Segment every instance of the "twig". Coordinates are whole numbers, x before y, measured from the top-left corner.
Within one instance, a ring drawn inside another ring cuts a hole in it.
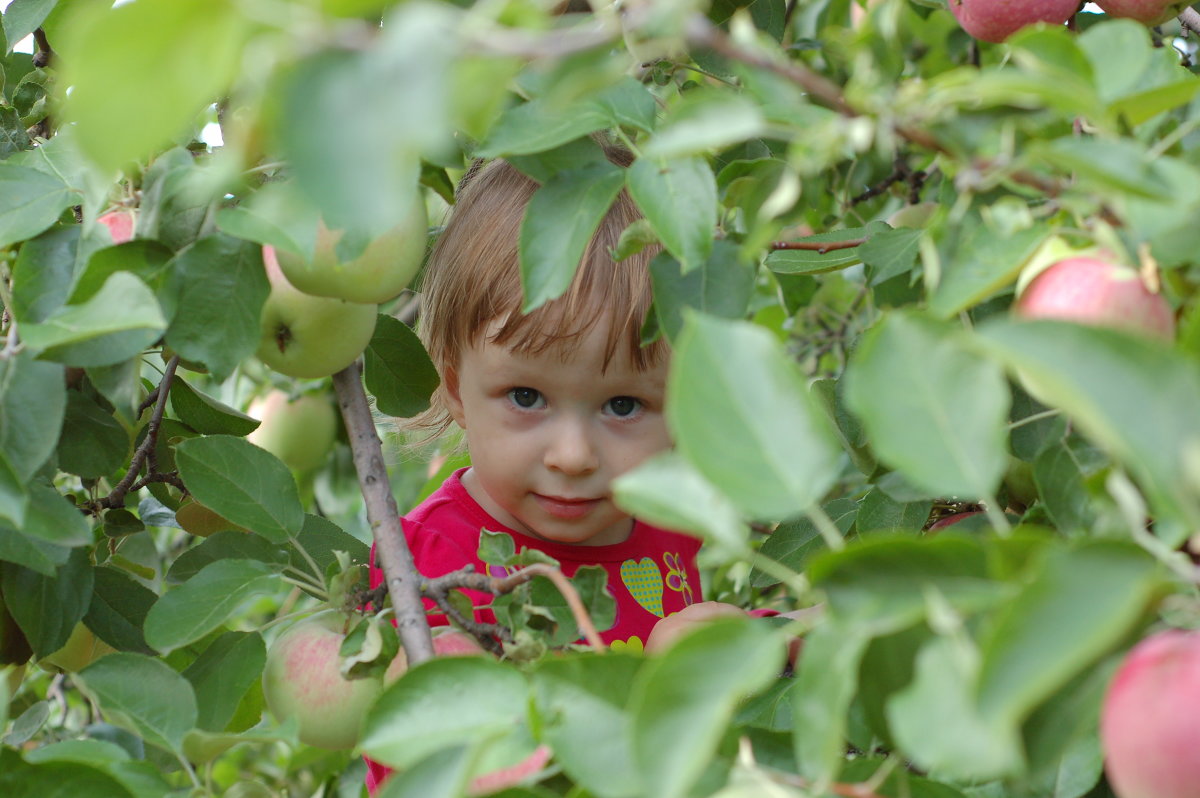
[[[840,241],[819,242],[809,241],[798,241],[790,242],[786,241],[772,242],[768,247],[772,250],[799,250],[814,251],[821,255],[831,251],[853,248],[863,244],[869,239],[863,238]]]
[[[170,384],[173,380],[180,358],[177,354],[168,361],[161,381],[157,389],[157,397],[144,439],[134,452],[129,468],[124,476],[108,495],[93,502],[87,509],[94,513],[100,510],[123,506],[126,497],[131,490],[135,490],[135,481],[142,466],[150,456],[157,444],[159,430],[165,410]],[[143,481],[138,487],[147,483]],[[156,481],[169,481],[164,479]]]
[[[50,45],[43,29],[39,27],[33,31],[33,36],[37,45],[37,52],[33,55],[32,60],[34,67],[43,68],[49,65],[54,52]]]
[[[395,500],[391,492],[380,441],[361,380],[361,362],[357,362],[333,375],[333,382],[348,436],[379,564],[384,574],[401,641],[410,665],[416,665],[434,656],[431,636],[420,593],[421,578],[404,537]]]
[[[1177,18],[1185,29],[1196,33],[1200,33],[1200,12],[1190,7],[1183,9]]]

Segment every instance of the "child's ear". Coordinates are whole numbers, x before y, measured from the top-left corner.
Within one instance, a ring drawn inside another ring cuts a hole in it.
[[[451,417],[460,428],[466,429],[465,415],[461,398],[458,376],[455,370],[447,369],[442,378],[442,382],[446,406]]]

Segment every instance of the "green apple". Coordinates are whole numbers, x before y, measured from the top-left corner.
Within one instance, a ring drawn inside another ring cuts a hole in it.
[[[428,221],[423,203],[416,199],[412,204],[413,210],[397,225],[359,247],[352,247],[344,231],[329,230],[319,219],[315,239],[315,247],[311,258],[283,249],[275,250],[279,265],[289,282],[299,290],[311,295],[336,298],[358,303],[377,304],[394,298],[409,284],[420,268],[426,247]],[[354,249],[357,254],[346,259],[339,257],[339,242],[346,249]]]
[[[72,673],[80,670],[99,658],[117,650],[99,639],[84,623],[80,622],[75,625],[70,636],[64,646],[39,660],[39,665],[48,670],[59,670]]]
[[[189,497],[184,499],[175,513],[176,521],[186,532],[201,537],[207,537],[218,532],[227,530],[238,531],[249,534],[248,530],[229,521],[213,510],[197,502],[194,498]]]
[[[257,352],[258,359],[277,372],[297,378],[318,378],[328,376],[350,365],[364,351],[373,334],[377,317],[377,306],[306,294],[289,284],[280,271],[271,248],[264,247],[264,260],[271,288],[260,315],[260,342]]]
[[[330,399],[325,393],[308,393],[293,399],[283,391],[274,390],[251,403],[248,414],[261,420],[262,424],[247,436],[247,440],[272,453],[294,471],[304,473],[314,470],[324,462],[335,442],[339,418]]]

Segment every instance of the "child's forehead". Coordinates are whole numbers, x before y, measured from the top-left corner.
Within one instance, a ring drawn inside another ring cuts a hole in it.
[[[637,331],[618,329],[614,314],[602,312],[590,319],[568,319],[561,311],[551,311],[535,322],[527,317],[514,321],[507,317],[497,318],[486,324],[482,332],[473,343],[474,347],[487,346],[503,350],[517,360],[537,361],[543,365],[557,363],[587,363],[603,373],[612,370],[628,372],[643,371],[667,358],[634,358],[638,341],[632,337]]]

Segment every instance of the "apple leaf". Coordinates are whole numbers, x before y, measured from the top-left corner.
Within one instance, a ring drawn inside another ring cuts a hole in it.
[[[137,798],[136,794],[112,775],[90,764],[70,761],[49,761],[36,763],[25,761],[16,749],[6,747],[0,750],[0,794],[15,796],[44,796],[48,798],[66,798],[70,796],[87,796],[91,798]]]
[[[817,274],[836,270],[861,262],[860,245],[831,249],[823,252],[815,249],[778,249],[770,252],[764,262],[767,268],[777,274]],[[890,228],[885,223],[879,222],[863,227],[846,228],[794,239],[795,243],[815,244],[851,242],[890,232]]]
[[[247,528],[274,543],[283,543],[300,532],[304,522],[304,513],[294,478],[286,466],[273,455],[241,438],[221,435],[189,439],[175,446],[175,457],[181,479],[199,502],[236,525]]]
[[[66,562],[57,568],[52,576],[47,576],[9,562],[0,563],[4,599],[8,610],[25,635],[36,657],[43,657],[56,651],[66,643],[76,624],[85,616],[92,597],[94,575],[87,548],[81,547],[71,550]]]
[[[1000,233],[980,224],[958,248],[952,261],[944,265],[945,270],[930,300],[929,309],[931,314],[940,318],[948,318],[971,306],[975,305],[1016,281],[1021,270],[1049,235],[1049,229],[1036,227],[1014,233]]]
[[[195,692],[199,713],[196,728],[212,732],[224,731],[232,719],[239,704],[249,689],[260,679],[266,660],[266,646],[261,636],[256,632],[229,631],[216,638],[181,674],[190,682]]]
[[[93,543],[94,538],[91,527],[79,508],[65,498],[49,484],[35,480],[27,485],[29,502],[24,523],[21,528],[22,533],[45,542],[70,547],[87,546]]]
[[[147,644],[164,654],[198,640],[218,628],[239,611],[251,598],[272,593],[280,584],[278,576],[270,566],[254,560],[220,560],[206,566],[189,580],[162,595],[146,615],[144,629]]]
[[[848,709],[855,695],[860,661],[869,641],[863,626],[845,628],[833,623],[825,623],[806,636],[800,659],[796,666],[797,683],[790,693],[794,732],[793,742],[800,774],[818,783],[826,783],[836,776],[844,756]]]
[[[711,253],[713,245],[713,230],[717,223],[716,213],[717,185],[711,168],[703,158],[691,157],[678,159],[640,158],[627,170],[626,180],[629,192],[666,249],[679,260],[684,273],[702,265]]]
[[[163,289],[164,303],[173,306],[172,320],[166,332],[166,342],[183,358],[200,362],[207,366],[218,380],[223,380],[241,362],[256,351],[260,337],[260,313],[270,290],[259,245],[222,234],[217,234],[199,240],[175,257],[167,285]]]
[[[741,259],[738,246],[731,241],[721,240],[714,243],[711,256],[697,268],[684,273],[678,261],[667,253],[660,253],[650,262],[650,273],[653,287],[654,307],[659,327],[670,340],[676,340],[684,324],[684,308],[693,308],[721,318],[740,319],[744,317],[754,292],[755,271]]]
[[[245,436],[260,426],[260,421],[227,405],[195,389],[177,374],[171,385],[170,394],[172,407],[179,419],[197,432],[203,434],[226,434],[238,436]]]
[[[364,380],[366,388],[375,399],[378,412],[401,418],[410,418],[428,409],[431,395],[439,383],[438,374],[426,350],[414,331],[401,321],[387,314],[380,314],[372,337],[364,353]]]
[[[533,193],[524,214],[519,236],[519,259],[522,289],[524,294],[522,311],[528,313],[545,303],[562,295],[571,284],[585,249],[624,183],[624,171],[605,160],[555,174]]]
[[[76,674],[75,678],[82,691],[96,701],[105,717],[113,724],[139,735],[147,741],[172,751],[180,751],[185,733],[196,725],[197,709],[195,694],[189,682],[165,663],[141,654],[118,652],[101,657]]]
[[[94,569],[94,592],[84,620],[89,629],[105,642],[117,649],[153,655],[154,651],[147,646],[143,631],[146,616],[158,598],[157,594],[117,568],[97,565]]]
[[[472,761],[476,752],[473,746],[464,745],[447,747],[434,752],[402,771],[391,775],[384,783],[377,798],[456,798],[468,793]]]
[[[243,532],[234,530],[224,530],[205,538],[201,543],[186,550],[176,559],[166,574],[166,583],[175,584],[186,582],[209,564],[225,559],[254,560],[271,566],[278,572],[289,562],[289,551],[257,535],[248,535]],[[300,552],[290,552],[297,558],[297,565],[301,557]],[[305,528],[310,523],[306,515]]]
[[[59,178],[31,168],[0,162],[0,248],[31,238],[50,227],[64,210],[79,201],[78,195]]]
[[[786,660],[784,638],[769,626],[747,617],[720,617],[679,638],[661,657],[650,659],[635,677],[630,705],[633,728],[633,749],[644,794],[665,798],[685,797],[710,761],[740,700],[766,686],[779,672]]]
[[[91,397],[79,391],[69,391],[67,410],[57,451],[58,465],[61,470],[88,479],[97,479],[116,472],[129,459],[132,448],[129,431]]]
[[[80,242],[80,225],[57,225],[37,237],[24,242],[17,253],[17,258],[12,270],[12,313],[21,323],[42,322],[66,303],[76,277],[77,259]]]
[[[1006,427],[1011,397],[999,364],[978,358],[949,328],[920,315],[893,313],[868,330],[850,362],[845,375],[847,406],[861,419],[876,455],[918,486],[938,495],[977,499],[993,495],[1007,466]]]
[[[719,486],[741,511],[753,518],[780,519],[803,513],[817,503],[838,475],[841,453],[824,414],[816,405],[796,367],[780,342],[765,329],[745,322],[719,320],[699,313],[689,313],[671,362],[667,404],[667,421],[680,452],[714,485]]]

